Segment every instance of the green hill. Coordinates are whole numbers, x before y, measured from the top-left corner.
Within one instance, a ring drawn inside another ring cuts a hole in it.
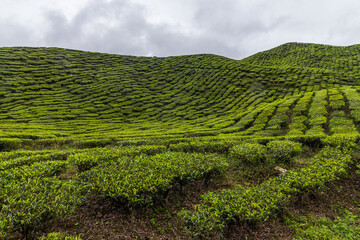
[[[0,239],[46,239],[65,239],[64,235],[80,235],[86,239],[187,239],[191,238],[270,239],[283,235],[285,239],[304,236],[315,240],[312,224],[329,239],[344,239],[340,230],[346,227],[355,240],[360,234],[355,217],[358,206],[359,167],[360,77],[360,45],[345,47],[299,43],[288,43],[238,61],[209,54],[157,58],[114,55],[56,48],[36,48],[22,47],[0,48]],[[335,221],[316,217],[330,215]],[[346,216],[334,211],[335,207],[344,211]],[[288,169],[280,175],[275,169]],[[307,207],[316,203],[317,209]],[[264,234],[262,228],[270,230]]]
[[[160,58],[152,57],[137,57],[95,53],[53,48],[0,48],[0,55],[0,113],[2,137],[37,138],[71,137],[90,138],[94,136],[103,138],[106,131],[106,137],[126,138],[167,135],[168,131],[180,136],[193,135],[216,135],[223,133],[241,132],[250,128],[246,135],[252,131],[261,108],[267,108],[267,103],[276,108],[266,115],[269,121],[261,121],[265,126],[261,129],[255,125],[256,130],[264,130],[266,135],[282,135],[287,134],[295,105],[304,94],[326,89],[339,89],[339,94],[344,97],[343,86],[359,86],[359,46],[339,47],[311,44],[289,43],[238,61],[214,55],[196,55]],[[287,97],[294,98],[287,113],[288,118],[276,128],[268,124],[278,108],[276,101]],[[326,99],[332,93],[326,92]],[[306,124],[305,131],[311,127]]]

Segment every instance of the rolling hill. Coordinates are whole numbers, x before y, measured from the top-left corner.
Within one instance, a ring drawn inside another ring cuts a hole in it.
[[[289,43],[238,61],[214,55],[197,55],[161,58],[122,56],[53,48],[0,48],[0,55],[0,91],[1,97],[0,102],[1,136],[28,139],[63,137],[67,138],[76,136],[82,138],[105,137],[122,138],[130,138],[148,136],[160,137],[168,134],[182,136],[232,134],[249,135],[256,134],[272,136],[288,134],[295,106],[305,96],[309,97],[308,105],[310,106],[315,95],[321,90],[338,89],[338,91],[325,93],[327,99],[332,94],[344,96],[343,86],[358,86],[360,82],[359,63],[359,46],[341,47],[309,44]],[[278,123],[276,112],[283,107],[289,107],[285,118]],[[308,115],[303,131],[311,129]],[[261,114],[262,109],[271,108],[270,112]],[[264,115],[267,119],[260,120],[255,117]],[[353,119],[346,110],[346,117]],[[327,121],[323,128],[329,129]],[[343,102],[349,102],[346,97]],[[325,113],[326,118],[331,113]]]
[[[20,47],[0,48],[0,176],[0,238],[63,239],[64,235],[79,235],[86,239],[170,239],[207,238],[246,239],[271,239],[283,233],[285,239],[314,234],[309,226],[327,227],[335,225],[333,233],[337,234],[337,226],[346,223],[351,232],[360,237],[360,230],[346,218],[354,219],[358,202],[354,197],[360,194],[359,160],[360,86],[360,45],[344,47],[302,43],[288,43],[240,60],[209,54],[167,57],[147,57],[125,56],[56,48],[40,48]],[[332,215],[333,220],[303,219],[317,211],[320,216]],[[345,216],[324,206],[341,206]],[[323,207],[309,208],[314,203]],[[329,240],[341,235],[329,235]],[[342,199],[335,197],[337,190]],[[262,229],[271,229],[265,234]]]

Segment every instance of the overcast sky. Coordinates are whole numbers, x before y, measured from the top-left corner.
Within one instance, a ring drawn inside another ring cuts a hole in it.
[[[241,59],[260,51],[266,50],[287,42],[304,42],[321,43],[335,45],[348,45],[360,43],[360,1],[356,0],[244,0],[0,0],[0,46],[37,46],[58,47],[119,54],[150,56],[169,56],[202,53],[212,53],[236,59]]]

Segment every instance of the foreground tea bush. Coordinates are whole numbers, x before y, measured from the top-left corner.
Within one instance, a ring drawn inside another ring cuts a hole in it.
[[[345,211],[344,216],[338,217],[334,220],[327,218],[311,219],[304,222],[304,221],[298,223],[293,226],[295,233],[295,238],[292,240],[306,240],[310,239],[315,240],[325,239],[338,240],[347,240],[360,239],[359,217],[348,211]]]
[[[2,161],[0,163],[0,171],[6,170],[9,169],[26,165],[30,165],[34,163],[41,162],[56,160],[62,161],[67,159],[68,153],[64,152],[56,152],[52,153],[43,153],[33,154],[28,156],[16,157],[18,158]]]
[[[212,154],[207,155],[195,153],[167,152],[152,156],[141,155],[134,157],[123,157],[116,160],[109,161],[94,168],[86,172],[82,175],[89,183],[91,187],[101,193],[105,196],[110,197],[117,201],[130,205],[140,205],[152,203],[154,199],[166,197],[167,192],[176,183],[183,185],[189,181],[201,178],[208,178],[213,173],[223,171],[227,164],[224,158]]]
[[[134,156],[142,154],[150,155],[154,155],[158,153],[165,152],[167,147],[163,146],[149,145],[145,145],[143,146],[132,147],[118,148],[112,148],[108,149],[104,148],[99,148],[81,152],[70,156],[69,158],[69,162],[77,166],[80,172],[86,171],[97,165],[107,161],[114,160],[122,156]]]
[[[265,161],[266,159],[267,148],[263,145],[255,143],[245,143],[243,144],[234,146],[231,150],[230,153],[233,157],[239,160],[250,163],[261,163]]]
[[[171,144],[169,148],[172,151],[192,152],[207,153],[225,153],[227,152],[229,148],[229,144],[219,141],[192,141],[190,142],[182,142],[175,144]]]
[[[80,237],[76,236],[65,236],[63,235],[59,232],[55,232],[53,233],[49,233],[48,235],[38,238],[38,240],[83,240]]]
[[[54,178],[33,178],[7,185],[0,191],[7,196],[2,201],[2,208],[0,212],[0,223],[3,232],[14,230],[22,232],[25,236],[40,222],[50,218],[56,218],[71,214],[75,209],[77,205],[81,202],[79,188],[74,181],[64,181]]]
[[[259,185],[249,186],[251,187],[238,186],[233,189],[229,189],[207,193],[203,195],[201,204],[195,205],[193,211],[183,210],[180,214],[186,225],[186,231],[192,236],[210,237],[222,232],[223,228],[228,224],[232,222],[253,222],[264,221],[271,216],[275,216],[286,204],[292,194],[296,193],[300,194],[312,189],[322,188],[326,182],[336,180],[341,175],[346,173],[346,169],[351,161],[351,154],[346,150],[341,150],[337,148],[329,147],[324,147],[312,160],[312,164],[298,170],[288,171],[286,175],[282,177],[272,178]]]
[[[62,217],[70,214],[75,211],[76,206],[82,202],[83,198],[82,194],[84,189],[75,180],[61,180],[56,176],[67,164],[67,162],[61,161],[50,161],[43,163],[36,163],[30,166],[25,166],[11,169],[0,172],[0,201],[1,205],[0,216],[0,232],[4,238],[7,238],[11,232],[16,231],[21,232],[25,238],[30,231],[38,224],[46,219]]]
[[[290,161],[293,157],[301,153],[302,149],[302,144],[300,143],[287,140],[280,140],[278,141],[272,141],[267,144],[267,149],[268,147],[267,153],[267,157],[270,159],[281,162],[286,162]]]
[[[355,148],[360,137],[360,136],[357,132],[357,134],[335,134],[322,139],[323,144],[330,146],[339,148],[344,149]]]
[[[0,150],[3,151],[7,151],[17,149],[21,147],[22,140],[20,139],[14,138],[16,139],[8,139],[0,138]]]
[[[250,163],[254,163],[275,162],[288,162],[302,151],[302,145],[301,143],[288,140],[276,140],[268,142],[266,146],[256,143],[245,143],[237,145],[231,148],[230,154],[236,159],[245,162]]]

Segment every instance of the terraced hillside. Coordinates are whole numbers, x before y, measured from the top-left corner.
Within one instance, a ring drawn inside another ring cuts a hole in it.
[[[162,58],[122,56],[52,48],[0,48],[0,91],[1,97],[0,102],[1,136],[26,139],[45,139],[57,137],[72,138],[134,138],[153,137],[182,136],[231,134],[242,135],[285,135],[294,133],[299,121],[301,133],[312,132],[313,126],[308,110],[313,103],[321,94],[326,101],[325,106],[328,111],[333,99],[348,104],[339,111],[345,111],[345,117],[356,121],[350,113],[346,91],[357,91],[356,87],[359,83],[359,46],[343,47],[335,47],[320,45],[289,43],[268,51],[260,53],[243,60],[237,61],[214,55],[198,55]],[[327,134],[331,133],[329,122],[320,123]],[[343,86],[355,86],[350,90],[343,90]],[[327,111],[324,115],[329,120],[331,112]],[[327,89],[338,89],[331,92]],[[303,116],[300,120],[297,115]]]
[[[360,154],[358,149],[360,114],[360,45],[345,47],[298,43],[288,43],[241,60],[234,60],[219,56],[207,54],[160,58],[113,55],[55,48],[0,48],[0,172],[0,239],[64,239],[66,235],[79,235],[70,239],[186,239],[191,238],[272,239],[280,234],[285,238],[311,236],[311,221],[301,222],[305,215],[313,213],[315,209],[305,210],[304,204],[322,198],[326,206],[336,206],[346,212],[345,216],[331,212],[336,221],[328,221],[336,227],[359,213],[357,200],[352,198],[360,195],[358,161]],[[347,226],[355,235],[360,237],[357,221]],[[342,196],[340,204],[331,194],[331,188]],[[320,208],[319,216],[328,216],[330,209]],[[313,225],[323,222],[315,218]],[[264,235],[263,228],[272,229]],[[329,240],[341,235],[332,235]],[[344,178],[347,173],[353,177]]]

